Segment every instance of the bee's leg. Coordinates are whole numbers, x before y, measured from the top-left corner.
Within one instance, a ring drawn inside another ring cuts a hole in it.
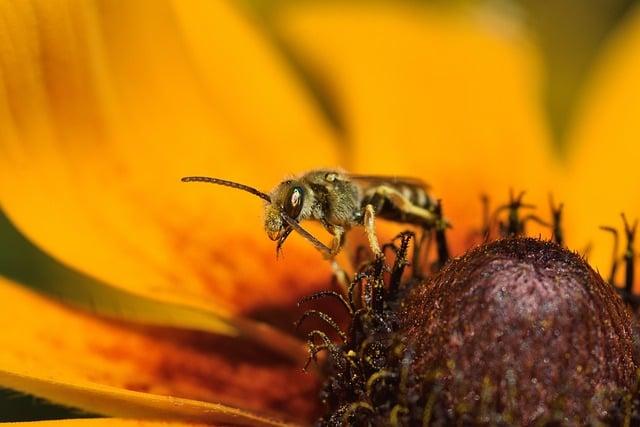
[[[437,219],[435,214],[429,210],[416,205],[394,188],[386,185],[380,185],[375,190],[375,194],[380,196],[387,200],[403,213],[419,217],[424,219],[426,223],[433,224]]]
[[[340,251],[344,245],[346,235],[346,231],[344,227],[323,222],[322,224],[325,228],[332,236],[332,241],[330,247],[330,253],[329,258],[335,257]]]
[[[332,259],[333,255],[331,249],[327,247],[310,233],[300,226],[297,221],[283,214],[282,218],[289,226],[312,244],[317,250],[321,252],[326,259]]]
[[[326,230],[333,236],[330,248],[330,253],[328,257],[331,261],[331,265],[334,275],[339,286],[344,293],[346,295],[350,282],[350,278],[346,272],[338,263],[335,259],[335,257],[341,250],[345,243],[346,231],[344,227],[333,225],[323,221],[322,223]]]
[[[382,256],[382,251],[380,247],[375,228],[375,215],[373,206],[371,204],[367,204],[364,209],[364,226],[367,237],[372,251],[376,257]]]

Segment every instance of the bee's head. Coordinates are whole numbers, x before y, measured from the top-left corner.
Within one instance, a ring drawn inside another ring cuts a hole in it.
[[[265,210],[265,229],[270,239],[275,241],[284,239],[291,232],[291,228],[282,218],[283,213],[293,220],[298,221],[306,217],[304,213],[305,199],[306,192],[305,188],[300,182],[288,180],[281,183],[273,190],[270,196],[271,202],[266,205]]]
[[[257,196],[266,201],[265,212],[265,229],[271,240],[278,241],[278,252],[291,232],[294,230],[301,234],[315,246],[324,251],[329,250],[296,223],[301,220],[311,216],[312,198],[308,189],[298,181],[290,180],[284,181],[280,184],[269,194],[264,193],[252,187],[232,181],[225,180],[218,178],[198,176],[190,176],[180,179],[184,182],[202,182],[225,186],[241,190]]]

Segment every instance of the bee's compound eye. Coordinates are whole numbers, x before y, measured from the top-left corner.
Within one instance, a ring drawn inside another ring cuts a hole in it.
[[[303,188],[299,187],[293,187],[290,191],[289,197],[285,206],[285,210],[288,216],[292,218],[296,219],[300,213],[302,209],[303,204],[304,192]]]

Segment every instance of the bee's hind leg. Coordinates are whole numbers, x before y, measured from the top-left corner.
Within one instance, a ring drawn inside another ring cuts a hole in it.
[[[428,224],[435,224],[437,218],[435,214],[429,210],[414,204],[406,197],[394,188],[386,185],[381,185],[375,189],[375,195],[376,195],[386,200],[403,213],[421,218]]]
[[[375,256],[378,257],[382,255],[382,251],[380,247],[375,228],[375,214],[373,206],[371,204],[367,204],[364,209],[364,221],[363,221],[365,230],[369,243],[371,249]]]
[[[420,206],[413,203],[396,189],[387,185],[381,185],[375,189],[373,195],[386,200],[402,213],[420,218],[423,222],[422,227],[428,230],[435,230],[435,238],[437,249],[438,259],[434,266],[436,271],[440,268],[447,262],[450,257],[446,236],[446,229],[450,227],[450,224],[442,214],[442,206],[439,200],[432,210]]]

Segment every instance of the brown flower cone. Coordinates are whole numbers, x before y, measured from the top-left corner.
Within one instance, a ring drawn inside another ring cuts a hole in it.
[[[635,388],[639,358],[636,330],[630,314],[617,294],[580,256],[550,242],[527,238],[501,240],[481,246],[454,260],[428,282],[416,288],[406,301],[402,334],[407,337],[408,349],[414,352],[411,375],[439,376],[440,389],[437,400],[445,412],[457,419],[462,417],[474,422],[491,422],[499,414],[499,420],[518,425],[526,425],[554,420],[567,424],[581,424],[606,416],[606,410]]]

